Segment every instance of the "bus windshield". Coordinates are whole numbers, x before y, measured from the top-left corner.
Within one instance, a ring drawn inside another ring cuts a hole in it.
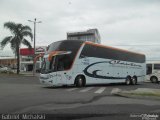
[[[41,71],[42,73],[49,73],[51,72],[54,71],[54,68],[55,68],[54,63],[55,63],[55,57],[52,57],[52,59],[51,62],[48,60],[48,58],[44,58],[42,63],[42,68],[41,68]],[[52,63],[52,64],[51,64]]]
[[[52,72],[65,70],[70,69],[72,64],[73,64],[74,60],[79,49],[84,42],[85,41],[75,40],[63,40],[65,41],[61,41],[55,42],[49,45],[47,52],[46,50],[45,56],[46,56],[55,51],[65,51],[65,53],[61,53],[53,57],[55,59],[49,60],[47,59],[49,58],[44,58],[42,64],[42,68],[41,73],[43,74]]]
[[[52,57],[51,61],[48,60],[48,58],[44,58],[42,64],[42,68],[41,73],[47,73],[59,71],[67,70],[71,67],[72,63],[71,58],[71,54],[64,54],[62,55],[57,55]]]

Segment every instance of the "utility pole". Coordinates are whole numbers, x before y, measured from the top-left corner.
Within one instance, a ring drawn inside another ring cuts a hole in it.
[[[36,43],[36,24],[39,23],[43,23],[40,21],[37,22],[37,19],[35,17],[34,21],[30,20],[27,21],[34,23],[34,49],[33,62],[33,77],[35,74],[35,70],[36,66],[34,62],[34,58],[37,57],[35,55],[36,47],[35,49]]]

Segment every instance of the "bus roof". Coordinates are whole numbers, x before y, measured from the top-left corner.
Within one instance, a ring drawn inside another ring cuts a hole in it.
[[[109,48],[114,50],[126,52],[130,53],[137,54],[145,56],[145,54],[134,52],[122,49],[109,46],[104,45],[91,42],[87,41],[86,40],[85,44],[89,44],[95,46],[106,48]]]
[[[63,42],[67,43],[71,43],[72,46],[72,43],[81,44],[89,44],[95,46],[106,48],[108,48],[114,50],[121,51],[129,53],[137,54],[140,55],[145,56],[145,54],[135,52],[131,51],[118,48],[113,47],[100,44],[87,41],[77,40],[59,40],[61,41],[57,41],[50,44],[49,46],[55,43]]]

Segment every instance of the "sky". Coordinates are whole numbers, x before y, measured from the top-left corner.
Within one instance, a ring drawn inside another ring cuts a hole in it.
[[[33,30],[33,23],[27,21],[37,19],[37,21],[41,21],[43,22],[36,25],[36,46],[46,46],[53,42],[66,39],[66,32],[83,31],[94,28],[96,28],[99,30],[101,37],[101,44],[120,48],[125,49],[136,52],[145,53],[147,60],[160,60],[160,0],[0,0],[0,41],[6,36],[12,34],[6,29],[2,26],[5,22],[12,21],[16,23],[21,23],[24,25],[29,25]],[[9,45],[2,50],[0,50],[0,56],[13,55],[10,49]]]

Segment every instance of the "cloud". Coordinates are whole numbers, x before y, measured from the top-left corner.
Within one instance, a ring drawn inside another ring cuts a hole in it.
[[[98,28],[100,32],[102,44],[109,45],[130,45],[139,44],[143,45],[150,44],[160,44],[160,1],[158,0],[113,0],[115,1],[107,0],[46,0],[13,0],[15,1],[7,0],[0,0],[0,12],[1,16],[0,23],[0,40],[4,38],[5,36],[10,34],[9,31],[3,28],[3,23],[9,21],[13,21],[17,23],[22,23],[31,26],[33,29],[33,23],[30,23],[26,20],[34,20],[35,17],[43,23],[37,24],[36,37],[36,45],[47,45],[51,43],[59,40],[66,39],[66,33],[69,31],[74,31],[85,30],[91,28]],[[148,47],[143,48],[130,46],[127,47],[123,46],[117,46],[124,49],[128,49],[134,51],[140,51],[146,54],[148,59],[151,59],[155,57],[159,59],[157,56],[160,56],[158,52]],[[158,46],[156,50],[160,50]]]

